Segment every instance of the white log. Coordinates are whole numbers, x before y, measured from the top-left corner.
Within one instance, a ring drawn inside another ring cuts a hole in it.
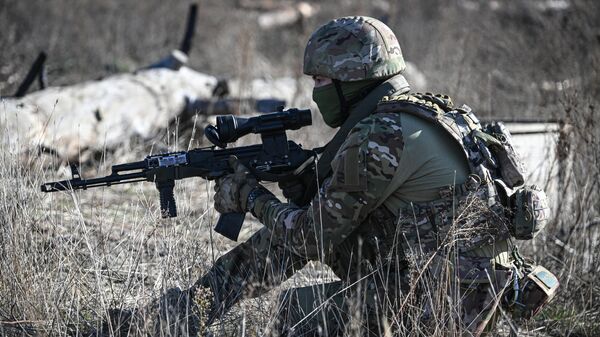
[[[184,110],[186,100],[209,100],[218,79],[183,67],[178,71],[163,69],[146,69],[133,74],[119,74],[96,81],[90,81],[66,87],[50,87],[21,98],[4,99],[0,107],[0,119],[1,141],[5,149],[14,152],[24,152],[37,151],[40,147],[53,150],[61,159],[71,161],[86,160],[87,155],[109,149],[121,148],[133,137],[151,140]],[[283,99],[288,107],[315,108],[311,101],[312,81],[308,76],[302,76],[299,80],[289,77],[273,79],[229,80],[230,97],[244,99]],[[425,78],[413,67],[408,67],[407,76],[421,87]],[[253,106],[242,106],[242,113],[253,113]]]
[[[162,129],[183,110],[186,98],[209,98],[218,79],[183,67],[178,71],[166,69],[151,69],[132,74],[120,74],[97,81],[91,81],[64,87],[52,87],[31,94],[19,99],[4,99],[0,108],[3,116],[0,120],[3,143],[12,151],[34,150],[41,146],[55,150],[61,158],[72,160],[77,158],[81,150],[102,151],[104,147],[113,148],[134,136],[145,138],[152,137],[158,129]]]

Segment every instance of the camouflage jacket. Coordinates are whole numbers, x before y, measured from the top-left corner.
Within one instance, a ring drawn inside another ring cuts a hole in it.
[[[469,174],[469,166],[465,159],[463,149],[442,129],[433,123],[400,111],[379,111],[360,121],[351,131],[332,161],[332,174],[325,179],[310,206],[301,208],[280,201],[272,194],[261,195],[256,201],[252,211],[265,226],[248,240],[221,257],[199,283],[212,288],[220,307],[225,311],[240,298],[256,296],[276,286],[312,260],[317,260],[329,265],[337,276],[351,283],[385,264],[390,275],[405,275],[406,265],[405,253],[418,247],[399,244],[404,227],[397,224],[402,208],[419,210],[404,224],[408,230],[418,225],[433,249],[438,244],[435,223],[420,223],[429,219],[430,213],[419,213],[426,208],[441,211],[434,214],[442,214],[447,221],[448,201],[433,205],[431,201],[441,200],[440,191],[444,187],[463,183]],[[386,284],[386,288],[398,289],[409,283],[404,279],[394,279],[400,285]],[[380,100],[374,99],[373,106]]]
[[[393,177],[398,167],[403,148],[402,127],[397,113],[386,113],[373,115],[359,122],[351,131],[332,161],[332,176],[326,178],[310,206],[306,209],[280,202],[274,195],[264,196],[257,200],[254,213],[265,226],[270,229],[274,236],[286,238],[286,246],[289,252],[308,260],[321,260],[331,265],[338,276],[348,275],[346,269],[354,264],[343,257],[359,246],[357,232],[379,203],[381,196]]]

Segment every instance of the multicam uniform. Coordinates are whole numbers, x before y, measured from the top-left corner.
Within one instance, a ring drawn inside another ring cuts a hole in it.
[[[388,329],[399,334],[411,333],[480,336],[494,325],[498,306],[502,304],[515,319],[529,318],[554,296],[558,285],[556,277],[542,267],[526,264],[511,243],[510,238],[531,239],[547,221],[548,209],[543,192],[534,186],[523,186],[523,173],[510,143],[510,136],[501,125],[481,126],[468,107],[454,108],[449,97],[429,94],[408,94],[408,86],[400,73],[405,67],[399,44],[390,28],[376,19],[365,17],[346,17],[330,21],[312,34],[305,51],[304,74],[315,76],[315,82],[328,77],[332,84],[314,86],[313,98],[328,126],[341,128],[327,147],[316,167],[321,185],[310,205],[304,208],[282,202],[255,182],[244,183],[244,168],[233,162],[236,173],[221,184],[233,186],[238,201],[231,203],[224,187],[217,192],[214,204],[222,210],[250,210],[266,227],[219,259],[197,285],[211,288],[215,297],[215,314],[221,314],[241,298],[259,295],[277,285],[313,259],[329,264],[341,282],[291,290],[284,294],[275,334],[310,335],[321,334],[340,335],[345,324],[353,327],[352,334],[381,335]],[[309,193],[294,199],[302,202]]]
[[[483,132],[475,117],[465,109],[454,109],[446,96],[408,94],[408,85],[400,73],[405,67],[399,44],[390,28],[376,19],[365,17],[347,17],[330,21],[311,36],[305,52],[304,74],[332,79],[332,85],[315,87],[313,97],[326,123],[333,127],[343,125],[321,157],[316,170],[324,179],[310,205],[303,208],[282,202],[261,187],[233,160],[234,174],[223,179],[215,197],[215,208],[224,212],[249,210],[266,226],[219,259],[190,290],[172,289],[149,309],[155,319],[143,324],[158,332],[166,329],[175,334],[195,334],[202,329],[206,307],[210,310],[209,321],[222,315],[242,298],[258,296],[278,285],[313,259],[328,264],[342,281],[286,291],[278,308],[278,319],[272,331],[276,335],[341,335],[345,328],[350,334],[383,335],[389,328],[394,334],[457,335],[479,336],[492,326],[500,301],[516,319],[533,317],[555,294],[558,280],[542,267],[536,266],[523,273],[519,267],[524,265],[510,243],[510,234],[519,239],[530,239],[546,223],[548,210],[543,193],[529,185],[500,195],[495,183],[513,188],[523,183],[519,170],[497,172],[514,165],[497,165],[487,146],[510,146],[510,142],[490,137],[498,128]],[[514,216],[508,223],[502,206],[507,206]],[[515,164],[510,156],[501,155],[498,161]],[[511,288],[505,287],[511,277]]]
[[[273,194],[265,194],[257,199],[251,212],[266,226],[247,241],[220,258],[199,284],[212,287],[221,308],[225,310],[240,298],[259,295],[277,285],[312,260],[324,262],[331,267],[343,283],[288,292],[287,297],[293,304],[282,310],[278,330],[294,327],[295,334],[316,333],[319,325],[334,333],[343,326],[335,321],[348,321],[347,305],[339,296],[357,297],[357,289],[367,290],[362,299],[367,328],[372,335],[381,332],[381,319],[397,313],[403,305],[402,299],[411,292],[411,284],[417,284],[416,275],[441,245],[452,221],[452,205],[456,198],[442,198],[441,193],[448,191],[449,186],[462,186],[471,172],[463,150],[441,127],[422,118],[400,111],[388,111],[371,114],[353,127],[331,163],[332,175],[326,178],[309,207],[301,208],[280,201]],[[461,316],[462,327],[477,333],[484,329],[498,303],[487,293],[492,281],[497,291],[503,288],[506,277],[501,271],[497,280],[494,269],[494,264],[510,266],[508,241],[497,235],[490,240],[454,255],[455,265],[471,276],[463,280],[467,285],[460,294],[465,304]],[[341,311],[329,310],[326,316],[312,311],[323,302],[315,301],[315,288],[325,298],[335,294],[334,302],[342,305]],[[364,101],[370,101],[373,109],[380,98],[371,94]],[[444,213],[443,222],[425,221]],[[422,318],[425,322],[431,313],[426,307]],[[472,277],[476,267],[482,267],[479,274]],[[354,285],[342,293],[342,286]],[[412,289],[415,294],[423,289]],[[430,211],[435,206],[442,209]]]

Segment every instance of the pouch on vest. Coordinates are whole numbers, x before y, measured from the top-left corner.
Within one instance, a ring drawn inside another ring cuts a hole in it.
[[[510,228],[512,235],[519,240],[528,240],[533,238],[538,233],[545,228],[549,218],[549,209],[547,197],[545,192],[535,185],[527,185],[517,189],[510,197],[509,202],[509,209],[512,228]]]
[[[524,166],[520,157],[513,148],[511,136],[508,130],[502,122],[494,122],[485,125],[483,129],[484,133],[493,137],[493,139],[483,139],[489,148],[497,162],[497,168],[500,176],[507,186],[512,188],[516,186],[521,186],[524,182],[524,177],[525,173]]]
[[[521,321],[530,319],[539,313],[544,306],[553,299],[559,286],[559,282],[555,275],[542,266],[531,266],[527,271],[523,277],[519,278],[516,275],[511,287],[505,291],[503,298],[503,304],[505,309],[511,313],[513,320]]]

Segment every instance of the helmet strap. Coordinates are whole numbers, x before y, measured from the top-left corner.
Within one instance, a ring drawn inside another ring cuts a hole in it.
[[[337,79],[332,79],[332,81],[336,90],[337,95],[340,103],[340,111],[342,115],[347,115],[349,111],[350,107],[350,105],[343,95],[343,91],[342,90],[340,81]]]

